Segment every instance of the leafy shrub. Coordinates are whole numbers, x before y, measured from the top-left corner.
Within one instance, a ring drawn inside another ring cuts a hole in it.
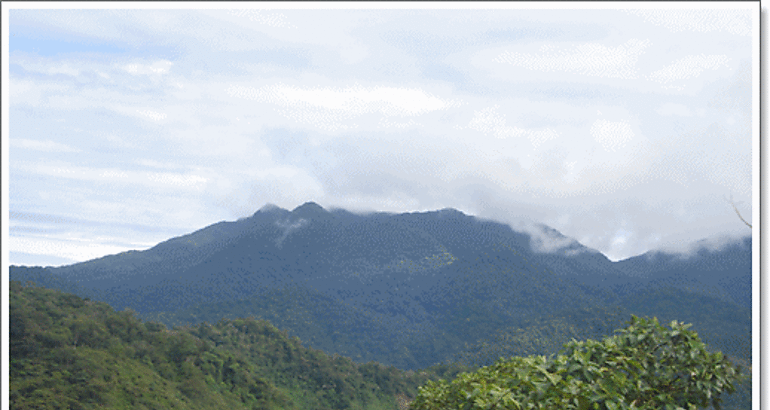
[[[410,407],[416,410],[461,409],[467,410],[480,409],[667,409],[694,409],[711,405],[719,410],[722,394],[735,392],[734,384],[740,380],[740,365],[737,369],[719,352],[709,353],[695,332],[687,330],[690,326],[673,321],[668,329],[660,325],[655,317],[650,320],[633,316],[626,329],[618,330],[623,334],[600,341],[569,342],[556,357],[532,356],[500,360],[493,366],[482,368],[474,373],[463,373],[451,383],[444,380],[425,383]]]

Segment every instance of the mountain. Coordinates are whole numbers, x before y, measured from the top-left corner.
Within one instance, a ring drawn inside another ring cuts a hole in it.
[[[520,329],[552,329],[543,334],[549,341],[518,340],[504,349],[511,354],[541,353],[578,335],[598,338],[611,333],[629,318],[631,299],[637,308],[664,296],[670,287],[689,292],[666,277],[693,275],[712,260],[699,257],[683,262],[663,258],[654,266],[646,256],[627,263],[610,261],[602,254],[573,241],[566,247],[551,253],[536,252],[537,242],[530,234],[515,231],[508,225],[469,216],[453,209],[403,214],[377,213],[361,215],[342,210],[327,210],[312,201],[290,211],[268,204],[249,217],[230,222],[220,222],[187,235],[168,240],[144,251],[130,251],[64,267],[50,268],[11,267],[10,279],[37,283],[106,302],[117,310],[134,309],[142,318],[156,320],[169,326],[253,315],[264,318],[330,354],[343,354],[360,362],[373,360],[407,369],[419,369],[465,353],[478,344],[501,336],[501,328],[518,335]],[[744,264],[724,263],[725,270],[734,265],[735,282],[714,282],[725,289],[720,295],[698,294],[698,303],[714,305],[714,297],[735,292],[733,303],[723,304],[732,323],[750,324],[751,309],[736,301],[745,300],[745,288],[738,285],[751,281],[750,253],[735,254]],[[558,231],[542,226],[549,236],[565,240]],[[662,317],[669,312],[650,312]]]
[[[710,347],[741,363],[751,364],[751,238],[715,251],[703,248],[687,260],[657,251],[617,263],[543,225],[544,234],[569,245],[550,253],[538,252],[538,240],[505,224],[469,216],[453,209],[403,214],[379,213],[357,214],[342,210],[327,210],[311,201],[291,211],[267,204],[248,218],[218,223],[159,244],[147,250],[126,252],[72,265],[53,268],[10,266],[10,279],[62,290],[108,304],[116,310],[132,309],[142,320],[160,322],[169,327],[253,316],[268,322],[327,354],[340,354],[360,364],[374,361],[405,370],[416,370],[447,362],[475,368],[488,365],[500,357],[553,353],[569,339],[600,339],[613,333],[633,314],[659,317],[664,324],[671,320],[688,321]],[[734,403],[750,402],[750,380],[735,396]]]
[[[248,409],[286,409],[315,408],[320,409],[407,410],[422,386],[440,379],[450,380],[475,369],[455,364],[442,364],[415,372],[401,370],[373,362],[358,364],[347,358],[304,347],[300,339],[276,328],[268,322],[252,318],[231,320],[223,319],[214,324],[202,323],[196,326],[177,327],[170,331],[160,324],[152,322],[142,323],[129,312],[115,312],[109,305],[57,291],[22,284],[10,281],[10,406],[15,409],[51,409],[64,407],[81,409],[148,408],[206,409],[211,408]],[[740,394],[726,397],[724,409],[751,408],[749,381],[739,386]],[[541,337],[546,329],[525,328],[523,333]],[[738,364],[746,369],[745,361]]]
[[[752,305],[752,238],[748,236],[736,242],[728,243],[720,249],[712,250],[702,243],[690,257],[659,251],[653,251],[615,263],[617,268],[629,274],[642,279],[640,284],[646,287],[654,287],[671,286],[717,297],[721,299],[750,309]]]

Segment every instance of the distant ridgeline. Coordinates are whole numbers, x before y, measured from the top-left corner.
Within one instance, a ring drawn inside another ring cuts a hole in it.
[[[533,238],[504,224],[478,219],[452,209],[420,213],[359,215],[342,210],[327,211],[311,201],[291,211],[268,205],[250,217],[231,222],[220,222],[190,234],[165,241],[146,251],[131,251],[68,266],[49,268],[11,266],[10,278],[68,292],[108,303],[117,310],[134,309],[139,317],[172,326],[251,316],[266,320],[317,349],[346,356],[358,363],[374,361],[412,371],[446,361],[474,367],[490,365],[500,357],[555,353],[567,340],[608,337],[634,314],[690,323],[706,344],[741,363],[751,364],[751,237],[715,251],[702,249],[687,260],[656,251],[616,263],[575,241],[552,254],[533,251]],[[732,402],[750,400],[750,381],[735,394]],[[548,234],[566,240],[558,231],[544,227]]]

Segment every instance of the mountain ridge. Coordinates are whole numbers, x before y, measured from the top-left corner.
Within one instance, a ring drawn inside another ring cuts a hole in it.
[[[241,231],[263,225],[266,217],[278,215],[283,216],[291,216],[300,219],[326,219],[330,216],[340,215],[348,217],[364,218],[368,216],[397,216],[435,214],[439,217],[453,215],[508,226],[504,223],[489,219],[466,214],[454,208],[443,208],[439,210],[423,212],[394,213],[377,211],[361,213],[356,213],[340,208],[334,208],[327,210],[313,201],[308,201],[290,211],[268,202],[250,216],[239,218],[234,221],[220,221],[194,231],[190,233],[167,239],[145,250],[133,250],[107,255],[90,260],[61,266],[26,266],[50,269],[67,268],[73,266],[78,266],[111,257],[150,251],[156,248],[162,248],[185,241],[198,246],[208,243],[206,239],[214,230],[223,231]],[[571,239],[569,245],[560,247],[555,251],[537,251],[538,244],[529,244],[537,253],[548,254],[556,253],[565,254],[575,254],[587,252],[591,254],[601,255],[606,260],[619,265],[630,260],[637,260],[642,257],[651,258],[681,258],[681,253],[672,250],[660,249],[653,249],[642,254],[612,262],[599,250],[585,246],[578,241],[563,234],[558,230],[543,224],[535,224],[544,232],[560,238]],[[740,243],[752,240],[750,236],[732,240],[725,246],[734,246],[736,242]],[[706,245],[697,247],[696,253],[706,252]],[[250,226],[241,226],[236,230],[236,224],[247,222]],[[513,227],[509,226],[512,231],[519,233],[526,233],[522,231],[515,231]],[[12,265],[21,267],[26,265]],[[698,243],[706,241],[701,239]]]
[[[272,271],[321,272],[335,271],[317,277],[356,275],[362,283],[375,277],[373,271],[405,261],[420,265],[423,259],[451,260],[464,251],[468,257],[481,248],[503,244],[521,254],[524,259],[552,273],[572,279],[585,286],[618,289],[645,286],[656,283],[675,283],[677,275],[689,263],[705,271],[725,257],[725,252],[707,251],[708,261],[684,261],[658,250],[616,262],[611,261],[599,251],[585,246],[573,239],[555,251],[543,252],[541,239],[502,223],[469,215],[450,207],[434,211],[395,214],[382,212],[357,214],[341,209],[327,210],[311,200],[290,211],[268,203],[249,217],[216,223],[187,234],[165,240],[146,250],[124,252],[66,266],[41,268],[57,276],[101,290],[145,287],[193,276],[197,278],[210,277],[214,260],[231,265],[240,259],[240,271],[254,273],[271,264]],[[750,240],[748,236],[740,241],[741,249],[728,245],[730,259],[741,260],[742,265],[737,271],[724,263],[711,276],[698,278],[691,284],[701,289],[718,287],[729,288],[719,295],[743,306],[750,306],[751,278],[739,274],[747,268],[746,255],[751,253]],[[254,253],[269,264],[257,264],[253,261],[245,262],[231,249],[238,249],[243,254]],[[539,224],[544,233],[561,241],[569,238],[552,228]],[[292,252],[300,253],[301,258],[295,260]],[[377,245],[377,241],[389,243],[386,247]],[[324,246],[323,241],[331,241],[332,245]]]
[[[680,278],[682,270],[660,270],[649,278],[627,273],[644,269],[645,258],[632,260],[627,270],[573,239],[563,252],[545,253],[535,251],[538,245],[532,234],[514,230],[511,226],[475,217],[451,208],[427,212],[358,214],[338,209],[329,211],[310,201],[290,211],[267,204],[248,217],[231,222],[223,221],[160,243],[145,251],[129,252],[58,268],[11,267],[11,280],[31,281],[109,303],[117,310],[132,309],[142,316],[168,324],[218,318],[240,312],[274,318],[275,324],[301,333],[310,322],[318,324],[311,333],[302,333],[327,351],[354,352],[364,360],[374,360],[407,368],[425,367],[495,334],[498,328],[527,328],[535,317],[558,317],[585,308],[607,313],[617,306],[643,306],[658,299],[668,287],[691,293],[699,277]],[[746,320],[745,300],[751,289],[750,246],[736,249],[735,257],[745,261],[734,274],[736,283],[703,283],[719,290],[700,289],[696,299],[709,303],[707,297],[718,297],[736,307],[727,314]],[[594,320],[617,323],[609,312]],[[326,330],[348,337],[325,335]],[[554,229],[549,235],[566,237]],[[557,333],[554,341],[570,333]],[[638,293],[646,295],[641,299],[631,298]]]

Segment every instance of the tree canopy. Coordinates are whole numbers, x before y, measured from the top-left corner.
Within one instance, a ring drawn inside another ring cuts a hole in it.
[[[452,377],[471,368],[452,365],[439,366],[415,373],[376,363],[356,364],[350,359],[303,346],[301,341],[265,321],[252,318],[223,319],[214,324],[202,323],[196,326],[182,326],[169,329],[158,323],[142,323],[132,311],[117,312],[107,304],[56,291],[10,281],[10,377],[9,396],[12,409],[190,409],[346,409],[389,410],[415,396],[418,388],[425,380]]]
[[[572,339],[557,355],[543,356],[513,357],[509,360],[502,359],[492,366],[482,368],[472,373],[463,373],[451,382],[444,380],[426,382],[410,407],[415,410],[464,409],[572,409],[585,410],[644,409],[689,410],[706,407],[710,404],[720,410],[721,394],[735,391],[734,385],[742,378],[740,365],[736,368],[721,352],[709,353],[695,332],[688,330],[691,325],[672,321],[669,329],[659,324],[657,318],[648,319],[633,316],[625,329],[618,330],[621,334],[600,341],[588,340],[581,342]]]

